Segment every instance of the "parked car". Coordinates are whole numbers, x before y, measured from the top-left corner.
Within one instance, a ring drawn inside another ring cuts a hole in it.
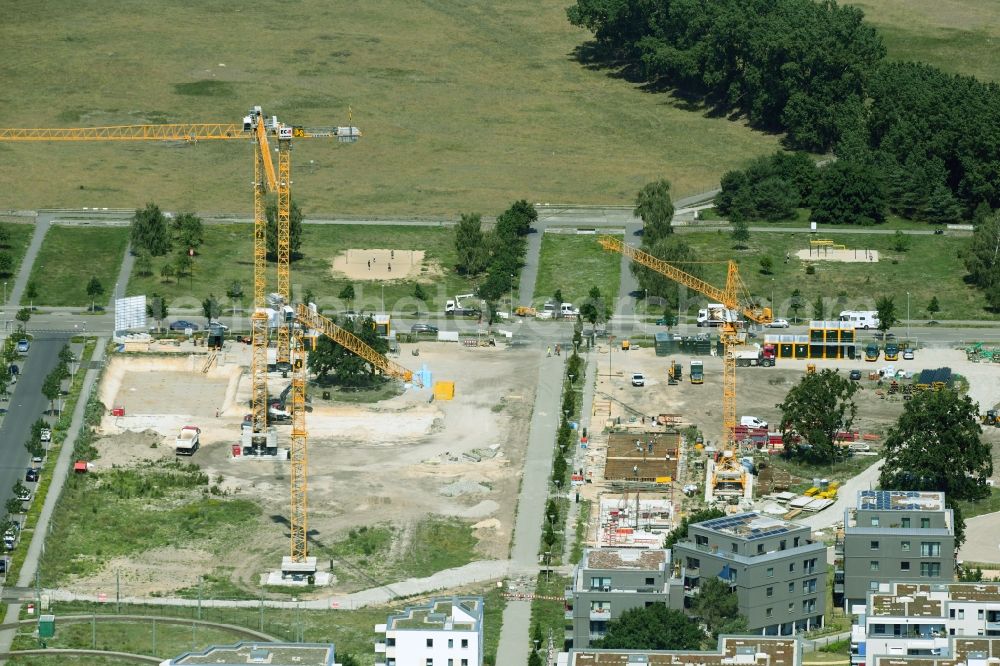
[[[31,500],[32,494],[29,489],[25,488],[17,495],[17,499],[23,502],[27,502]]]
[[[182,331],[188,328],[195,332],[199,328],[197,324],[184,320],[177,320],[169,325],[169,330]]]
[[[22,338],[17,342],[16,349],[17,353],[27,353],[30,348],[30,343],[28,339]]]
[[[209,327],[216,327],[224,332],[229,330],[228,326],[217,320],[210,320]]]
[[[439,331],[438,327],[425,323],[418,323],[411,326],[411,333],[416,334],[424,333],[437,334]]]
[[[780,319],[775,319],[767,325],[770,328],[789,328],[790,324],[786,319],[778,318]]]
[[[25,477],[25,482],[37,482],[39,478],[39,470],[35,468],[30,468],[26,470]]]
[[[903,355],[903,359],[906,360],[913,360],[914,358],[914,350],[910,348],[908,348],[904,350]]]
[[[858,369],[851,370],[849,375],[849,379],[855,381],[860,381],[862,377],[862,372]]]
[[[631,382],[632,386],[637,387],[643,387],[645,383],[645,379],[643,373],[633,373],[631,377]]]

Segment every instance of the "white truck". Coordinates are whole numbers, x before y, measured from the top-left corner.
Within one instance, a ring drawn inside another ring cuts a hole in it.
[[[464,294],[456,295],[454,299],[447,299],[445,307],[445,315],[453,317],[455,316],[476,317],[480,316],[483,311],[482,304],[473,305],[471,299],[475,299],[475,294]]]
[[[839,313],[839,320],[843,322],[851,322],[854,326],[854,328],[867,330],[871,328],[878,328],[880,323],[877,315],[877,311],[854,311],[846,310]]]
[[[708,303],[707,308],[699,309],[696,322],[698,327],[714,327],[721,326],[728,321],[735,319],[735,313],[731,313],[724,304],[718,303]]]
[[[190,456],[194,454],[199,447],[200,441],[200,429],[196,426],[183,426],[175,441],[175,454]]]

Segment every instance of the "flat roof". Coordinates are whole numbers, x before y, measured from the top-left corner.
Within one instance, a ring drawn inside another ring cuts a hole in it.
[[[981,659],[1000,659],[1000,638],[980,637],[975,638],[951,636],[949,640],[948,656],[923,656],[875,655],[868,657],[874,666],[958,666],[962,664],[967,664],[970,658]]]
[[[857,510],[879,510],[940,511],[945,508],[945,496],[944,492],[922,491],[868,490],[861,490],[858,494]]]
[[[658,570],[670,563],[669,551],[662,549],[641,549],[605,548],[603,549],[590,549],[585,551],[583,568],[592,569],[625,570]]]
[[[798,524],[755,512],[748,512],[701,522],[696,524],[700,528],[709,529],[716,532],[750,541],[779,535],[804,527]]]
[[[267,664],[271,666],[335,666],[335,648],[333,644],[309,643],[287,643],[241,642],[231,645],[210,646],[200,651],[187,653],[167,662],[172,666],[203,664],[211,664],[215,666],[245,666],[249,664]]]
[[[719,649],[707,651],[654,651],[599,649],[570,650],[568,666],[726,666],[736,664],[762,666],[799,666],[799,648],[797,640],[793,637],[735,636],[719,636]]]
[[[944,617],[946,612],[944,602],[949,601],[988,603],[1000,603],[1000,585],[993,583],[937,583],[933,584],[895,583],[888,592],[870,594],[869,603],[869,617]]]
[[[418,606],[408,607],[403,611],[389,616],[386,625],[387,630],[411,630],[416,629],[438,631],[477,631],[481,625],[483,614],[483,598],[478,596],[464,596],[432,599],[429,603]]]

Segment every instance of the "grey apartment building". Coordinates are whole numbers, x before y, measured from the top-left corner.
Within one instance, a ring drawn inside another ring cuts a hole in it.
[[[572,645],[576,650],[590,647],[590,641],[603,637],[606,632],[608,623],[629,609],[662,603],[679,610],[683,609],[684,599],[680,579],[671,579],[671,565],[670,550],[661,549],[603,548],[586,550],[579,564],[575,567],[572,585],[566,591],[567,602],[572,601],[572,609],[566,611],[567,620],[572,621]]]
[[[748,512],[689,525],[687,540],[674,544],[674,561],[680,565],[686,598],[695,595],[703,579],[717,577],[730,584],[738,598],[739,612],[747,619],[748,631],[765,635],[787,635],[822,626],[825,609],[826,575],[826,548],[824,544],[812,541],[810,527],[753,512]]]
[[[878,591],[880,584],[892,581],[929,583],[953,581],[955,566],[955,544],[953,512],[945,506],[945,493],[922,491],[864,490],[859,492],[856,508],[845,510],[843,533],[839,535],[835,547],[836,563],[834,589],[834,603],[842,604],[849,613],[854,606],[864,606],[871,591]]]

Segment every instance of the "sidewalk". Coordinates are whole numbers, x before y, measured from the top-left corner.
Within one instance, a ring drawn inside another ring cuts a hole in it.
[[[580,416],[579,429],[576,436],[572,460],[570,464],[571,474],[582,468],[585,457],[584,449],[579,445],[579,440],[585,428],[590,434],[590,423],[593,412],[593,402],[596,388],[597,362],[597,353],[590,353],[584,357],[587,363],[585,376],[583,380],[583,395]],[[575,491],[571,486],[568,491],[568,495],[570,503],[566,518],[563,563],[569,564],[575,540],[576,524],[580,506],[575,500]]]

